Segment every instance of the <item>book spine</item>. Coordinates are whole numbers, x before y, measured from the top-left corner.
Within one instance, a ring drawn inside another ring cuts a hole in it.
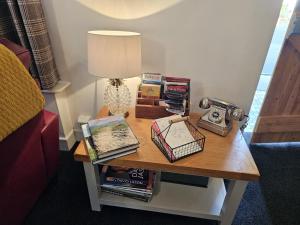
[[[144,73],[143,76],[142,80],[159,82],[160,83],[162,79],[162,75],[158,73]]]
[[[161,85],[161,81],[157,81],[147,80],[143,80],[142,83],[145,84],[152,84]]]
[[[97,155],[96,151],[93,147],[93,143],[92,141],[90,132],[87,124],[83,124],[85,125],[82,125],[82,129],[84,138],[84,142],[85,148],[86,148],[91,161],[93,162],[97,159]]]
[[[190,81],[190,79],[188,78],[174,77],[170,76],[166,76],[165,78],[167,82],[184,82],[189,83]]]
[[[94,165],[97,164],[102,163],[109,160],[124,156],[134,153],[138,150],[135,149],[125,152],[118,153],[110,156],[106,156],[105,158],[101,158],[96,160],[92,162]]]
[[[186,93],[184,92],[186,92],[188,88],[187,86],[183,86],[177,85],[179,86],[173,85],[168,85],[167,87],[167,91],[182,92]]]
[[[144,181],[132,180],[124,178],[110,177],[106,177],[104,181],[104,183],[106,183],[118,185],[130,184],[140,186],[145,186],[149,183],[146,181]]]

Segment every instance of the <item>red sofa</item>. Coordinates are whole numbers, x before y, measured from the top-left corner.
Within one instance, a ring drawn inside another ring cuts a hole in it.
[[[59,130],[58,116],[43,109],[41,112],[3,140],[0,144],[0,151],[1,155],[0,162],[0,224],[11,225],[21,224],[26,216],[34,205],[40,195],[47,185],[51,177],[55,174],[58,164],[59,150],[58,152],[59,145],[58,128]],[[15,52],[28,69],[30,58],[28,51],[25,49],[6,40],[0,40],[0,44],[2,43]]]

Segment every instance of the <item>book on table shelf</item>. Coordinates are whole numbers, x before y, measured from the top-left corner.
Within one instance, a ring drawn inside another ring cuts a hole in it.
[[[84,138],[84,143],[93,164],[99,163],[119,157],[130,154],[136,152],[138,147],[139,147],[139,143],[137,139],[134,135],[131,129],[124,118],[125,117],[119,116],[111,116],[103,118],[89,121],[87,124],[82,125],[82,129]]]
[[[101,168],[100,175],[100,187],[101,191],[113,194],[127,197],[148,202],[151,198],[153,194],[154,187],[156,175],[155,171],[140,169],[142,168],[134,168],[114,167],[105,165]]]

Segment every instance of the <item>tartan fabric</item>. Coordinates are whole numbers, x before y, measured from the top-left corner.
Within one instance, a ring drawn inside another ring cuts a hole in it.
[[[31,73],[38,78],[42,89],[48,89],[53,87],[59,79],[59,75],[54,60],[44,14],[40,0],[0,0],[0,36],[5,37],[11,40],[18,39],[20,44],[22,44],[25,48],[29,49],[32,55],[33,63],[30,69]]]
[[[18,39],[15,27],[13,26],[13,22],[9,12],[8,6],[6,2],[0,0],[0,37],[4,37],[16,43],[20,42],[19,41],[19,39]]]
[[[0,7],[3,14],[0,14],[0,27],[3,26],[2,33],[0,30],[0,37],[3,37],[22,45],[24,47],[30,50],[30,46],[28,38],[27,38],[25,29],[23,24],[22,23],[22,19],[19,11],[15,1],[11,1],[9,5],[7,1],[2,1],[0,0]],[[31,60],[31,64],[29,69],[32,76],[38,83],[40,87],[41,85],[40,78],[36,75],[38,74],[35,62]],[[32,51],[30,51],[31,57],[31,59],[35,59],[33,57]]]

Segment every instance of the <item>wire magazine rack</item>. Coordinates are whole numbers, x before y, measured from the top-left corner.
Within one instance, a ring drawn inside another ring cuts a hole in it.
[[[169,126],[164,129],[165,130],[160,131],[157,128],[156,130],[156,126],[155,122],[152,124],[151,129],[151,138],[152,140],[171,163],[172,163],[178,160],[199,152],[203,151],[205,142],[205,136],[201,133],[199,131],[189,120],[189,119],[188,115],[187,117],[177,118],[179,119],[174,119],[169,121]],[[187,143],[185,143],[179,146],[173,148],[166,142],[166,138],[169,133],[171,126],[176,123],[181,121],[185,121],[184,122],[193,138],[194,138],[194,141]],[[174,153],[179,153],[179,156],[178,154]]]

